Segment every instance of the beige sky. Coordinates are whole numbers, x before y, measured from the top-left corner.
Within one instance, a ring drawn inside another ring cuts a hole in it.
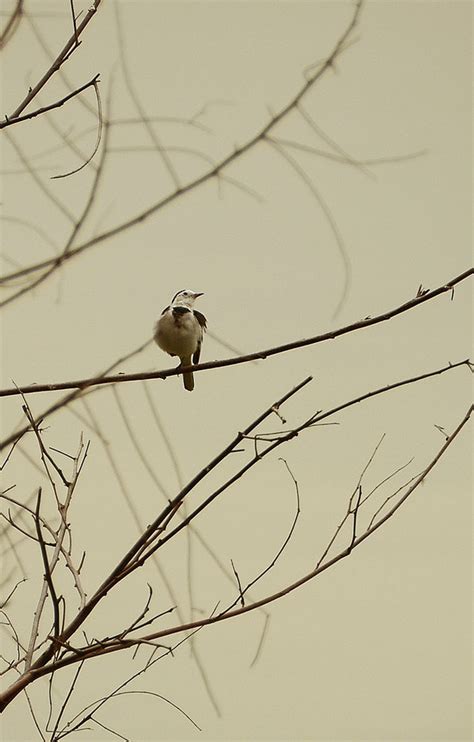
[[[320,333],[389,309],[415,296],[418,287],[435,288],[471,266],[471,3],[455,2],[367,2],[361,16],[356,42],[304,100],[304,107],[321,129],[354,159],[369,160],[425,152],[420,157],[358,169],[288,147],[333,215],[350,260],[352,280],[340,314],[334,317],[345,279],[334,235],[317,200],[286,161],[263,142],[224,172],[259,196],[226,183],[207,182],[140,224],[85,252],[37,289],[2,310],[2,387],[91,376],[147,339],[160,312],[177,290],[186,286],[206,293],[199,301],[212,332],[245,353]],[[171,707],[147,695],[112,701],[97,718],[132,740],[468,740],[471,736],[471,434],[465,430],[422,486],[392,520],[346,559],[300,590],[269,607],[271,621],[259,661],[250,669],[265,618],[260,611],[201,631],[196,644],[222,715],[216,716],[186,644],[130,687],[158,692],[183,708],[204,731],[200,733]],[[350,2],[143,2],[120,2],[128,70],[148,116],[195,118],[202,128],[172,121],[155,121],[154,129],[184,184],[209,168],[202,155],[217,161],[254,135],[301,88],[305,69],[328,54],[350,20]],[[451,433],[466,411],[470,397],[468,372],[464,369],[380,397],[336,416],[337,426],[314,428],[266,459],[195,522],[228,569],[232,558],[245,582],[269,564],[287,534],[294,512],[294,488],[279,456],[284,456],[300,486],[301,514],[294,537],[276,567],[254,588],[254,598],[276,591],[313,568],[345,511],[348,498],[376,444],[386,435],[366,481],[368,489],[413,457],[413,462],[381,492],[380,502],[427,464],[444,442],[436,424]],[[186,482],[244,426],[309,373],[316,379],[285,408],[288,424],[380,386],[458,361],[470,355],[471,287],[467,281],[457,288],[454,302],[445,295],[390,321],[337,340],[254,363],[196,374],[196,390],[189,396],[175,377],[149,386]],[[72,513],[76,554],[87,553],[83,577],[90,594],[135,538],[136,529],[98,437],[64,410],[49,420],[47,445],[75,451],[82,430],[92,445]],[[173,190],[172,180],[141,125],[114,126],[104,179],[89,219],[76,244],[129,219]],[[29,227],[7,219],[2,222],[2,253],[23,266],[61,250],[70,228],[68,220],[25,173],[12,145],[5,141],[3,157],[3,215],[27,220],[56,242],[56,249]],[[82,45],[64,68],[76,87],[100,72],[103,105],[114,75],[111,116],[120,119],[138,115],[122,79],[114,7],[106,2],[84,35]],[[66,179],[48,179],[80,164],[73,151],[58,148],[58,135],[44,118],[10,129],[49,190],[77,215],[87,195],[93,173],[88,169]],[[164,500],[132,446],[109,389],[89,398],[143,523],[155,517]],[[9,113],[49,65],[25,18],[4,51],[2,111]],[[172,605],[154,568],[150,565],[116,596],[110,596],[87,629],[91,637],[114,633],[133,619],[147,597],[146,581],[153,584],[155,613]],[[121,384],[120,393],[154,474],[172,497],[177,491],[176,476],[139,384]],[[236,597],[236,591],[195,540],[191,544],[195,618]],[[123,653],[91,662],[79,685],[67,719],[142,665]],[[23,542],[19,553],[31,579],[18,590],[10,612],[26,641],[42,572],[36,547]],[[69,2],[26,2],[48,44],[57,51],[70,31]],[[94,117],[76,101],[56,111],[51,120],[70,136],[92,129],[77,141],[86,154],[94,149]],[[161,557],[186,616],[190,616],[186,571],[187,542],[183,534]],[[4,742],[37,739],[24,699],[20,697],[0,718]],[[26,499],[44,480],[18,451],[2,474],[6,486],[16,482],[16,498]],[[294,113],[274,131],[280,139],[331,152],[301,116]],[[138,371],[167,367],[170,361],[154,346],[118,370]],[[18,398],[6,398],[1,407],[2,432],[7,435],[22,415]],[[36,104],[42,105],[66,95],[64,85],[54,77]],[[43,724],[47,715],[46,683],[30,690]],[[207,337],[202,359],[226,358],[229,352]],[[56,709],[67,691],[70,672],[55,678]],[[48,394],[29,399],[38,415],[56,397]],[[112,735],[96,726],[80,739],[107,740]],[[9,554],[4,573],[14,565],[13,585],[22,575]],[[233,470],[233,460],[211,482],[215,485]],[[2,654],[10,656],[11,644],[2,635]],[[38,460],[33,439],[24,448]]]

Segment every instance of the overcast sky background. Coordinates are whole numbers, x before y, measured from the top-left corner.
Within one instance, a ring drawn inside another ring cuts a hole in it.
[[[73,260],[40,287],[2,310],[2,386],[90,377],[150,337],[155,321],[174,293],[185,286],[206,294],[198,301],[213,333],[245,353],[326,331],[392,308],[415,296],[419,286],[434,289],[471,265],[471,26],[472,4],[455,2],[366,2],[353,45],[303,101],[318,126],[353,158],[366,160],[425,152],[417,158],[359,168],[288,148],[332,211],[351,263],[351,284],[340,313],[334,317],[344,286],[344,270],[331,229],[316,199],[291,167],[267,144],[261,143],[225,171],[260,197],[226,183],[210,181],[132,229],[126,230]],[[471,434],[466,429],[425,482],[392,520],[346,559],[300,590],[269,607],[271,621],[259,661],[250,669],[265,619],[260,611],[201,631],[196,644],[222,715],[217,717],[186,644],[132,686],[155,691],[182,707],[204,730],[200,733],[171,707],[147,695],[113,700],[98,718],[132,740],[467,740],[471,738]],[[125,49],[120,49],[113,3],[105,3],[85,32],[81,46],[64,67],[75,87],[100,72],[103,106],[110,92],[112,119],[137,116],[119,61],[122,50],[140,102],[150,116],[196,118],[205,130],[171,120],[153,123],[183,183],[210,167],[197,151],[217,161],[253,135],[303,85],[305,68],[327,56],[349,21],[350,2],[119,2]],[[464,368],[340,413],[337,426],[315,428],[264,460],[198,520],[199,530],[229,569],[232,558],[245,582],[270,562],[287,534],[294,512],[294,487],[279,455],[284,456],[299,485],[302,513],[293,539],[280,562],[254,590],[255,598],[277,590],[312,569],[342,516],[359,475],[382,435],[386,436],[367,476],[368,488],[414,458],[381,499],[425,466],[444,442],[437,425],[451,432],[467,411],[471,382]],[[187,482],[242,428],[309,373],[315,380],[282,411],[289,424],[369,390],[467,358],[471,333],[471,286],[466,281],[455,291],[390,321],[340,339],[254,363],[197,374],[194,394],[185,393],[178,377],[148,385]],[[76,553],[88,552],[82,576],[90,594],[136,537],[136,528],[98,437],[70,412],[63,411],[48,422],[47,444],[75,452],[82,430],[92,445],[72,513]],[[116,125],[111,133],[111,151],[97,200],[76,244],[139,213],[174,188],[169,176],[142,125]],[[45,185],[76,215],[87,195],[93,173],[88,168],[66,179],[49,179],[80,164],[44,117],[10,129]],[[133,449],[110,389],[91,396],[89,401],[112,448],[142,523],[149,523],[165,500]],[[33,182],[8,140],[2,148],[3,214],[39,226],[61,248],[70,228],[67,220]],[[25,18],[4,51],[2,113],[12,111],[50,64]],[[156,613],[172,603],[151,565],[116,596],[109,596],[87,629],[91,637],[109,634],[131,622],[147,597],[146,581],[153,585]],[[170,497],[177,493],[178,481],[140,384],[121,384],[119,392],[152,467]],[[69,717],[140,666],[123,653],[91,662],[79,683]],[[237,593],[196,541],[191,542],[196,618]],[[49,257],[55,249],[29,227],[4,218],[1,236],[5,270]],[[39,590],[41,567],[35,546],[23,542],[19,552],[32,578],[18,590],[10,611],[25,641]],[[57,53],[70,33],[69,2],[25,2],[47,44]],[[95,147],[94,116],[74,100],[51,116],[54,124],[76,140],[85,154]],[[186,539],[183,534],[161,557],[186,615],[190,616],[186,574]],[[24,697],[20,697],[2,714],[0,729],[5,742],[37,739]],[[5,487],[16,481],[16,497],[26,499],[44,480],[18,451],[3,472]],[[331,151],[300,116],[293,113],[274,133],[284,139]],[[167,367],[171,361],[155,346],[118,369],[136,371]],[[22,416],[19,399],[8,397],[1,405],[2,433],[7,435]],[[36,102],[43,105],[64,96],[67,90],[56,75]],[[43,723],[47,714],[46,683],[37,683],[30,692]],[[208,336],[202,360],[227,357],[231,353]],[[57,397],[49,393],[29,399],[37,415]],[[61,704],[71,673],[55,679],[55,702]],[[111,735],[97,727],[80,738],[106,741]],[[233,470],[233,460],[210,481],[216,484]],[[2,655],[10,656],[12,647],[2,634]],[[33,439],[24,448],[38,460]],[[5,554],[5,573],[17,562]],[[266,430],[282,425],[275,416]]]

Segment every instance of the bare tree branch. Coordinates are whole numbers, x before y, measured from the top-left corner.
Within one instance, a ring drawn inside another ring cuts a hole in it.
[[[59,603],[54,586],[49,562],[41,530],[40,514],[41,494],[42,490],[39,488],[37,497],[37,501],[35,513],[35,520],[37,535],[44,567],[44,578],[48,586],[50,596],[53,607],[54,619],[54,638],[58,637],[60,633],[60,620]]]
[[[93,83],[94,90],[96,98],[97,106],[98,122],[96,142],[92,152],[81,165],[74,169],[60,175],[52,176],[51,179],[59,179],[68,177],[79,172],[91,162],[98,150],[100,145],[102,135],[103,125],[104,125],[102,111],[102,105],[99,90],[98,80],[96,79]]]
[[[47,664],[53,655],[50,648],[37,659],[35,664],[4,692],[0,697],[0,709],[4,709],[23,689],[37,678],[87,658],[122,650],[127,647],[156,640],[186,631],[194,630],[242,615],[280,599],[297,589],[348,556],[364,541],[393,516],[408,498],[427,477],[468,422],[474,409],[472,404],[453,432],[404,494],[387,512],[358,537],[352,538],[350,544],[334,556],[283,588],[252,603],[220,614],[215,614],[203,619],[171,627],[134,639],[129,639],[124,642],[115,640],[107,645],[92,645],[67,654],[49,665]],[[81,623],[82,616],[78,616],[64,631],[59,640],[67,639]],[[104,586],[108,584],[110,589],[110,584],[107,580]],[[96,596],[102,591],[100,587]]]
[[[95,15],[102,0],[94,0],[83,20],[66,43],[62,50],[61,50],[52,64],[39,81],[28,93],[9,118],[12,119],[17,118],[31,102],[37,94],[57,71],[59,70],[61,66],[71,55],[78,45],[78,38]]]
[[[186,184],[180,186],[156,203],[147,208],[134,217],[92,238],[70,250],[62,262],[69,260],[90,248],[144,221],[157,212],[185,194],[199,187],[214,177],[219,177],[224,169],[266,140],[267,136],[292,112],[298,109],[298,104],[323,75],[333,68],[336,58],[345,50],[347,40],[357,25],[363,0],[357,0],[350,20],[345,30],[336,43],[328,57],[317,66],[314,72],[308,75],[305,82],[289,101],[252,137],[235,149],[214,166],[200,176]],[[26,269],[9,274],[0,279],[0,283],[4,283],[27,273],[41,271],[50,268],[53,273],[57,268],[54,264],[55,260],[45,260],[30,266]],[[48,277],[51,273],[45,273],[44,278]]]
[[[90,87],[96,87],[99,81],[99,74],[96,74],[90,81],[86,83],[56,102],[40,108],[28,114],[21,115],[15,118],[9,118],[2,122],[0,122],[0,129],[2,129],[34,118],[47,112],[63,106],[64,104]]]
[[[0,36],[0,50],[2,50],[11,39],[18,27],[23,15],[24,0],[16,0],[16,4],[12,11],[7,23]]]
[[[421,293],[408,301],[394,308],[374,317],[369,317],[341,328],[308,338],[292,341],[284,344],[245,355],[221,360],[202,363],[192,366],[192,371],[195,372],[225,367],[262,359],[300,348],[334,339],[352,332],[372,326],[391,319],[412,309],[444,293],[453,292],[455,286],[470,277],[474,274],[474,268],[471,268],[435,289]],[[143,372],[128,374],[119,374],[111,376],[104,375],[97,377],[73,381],[45,384],[36,384],[0,390],[0,397],[73,389],[83,390],[98,385],[123,383],[131,381],[143,381],[149,379],[162,379],[186,373],[189,367],[180,367],[150,372]],[[467,359],[459,364],[468,364]]]

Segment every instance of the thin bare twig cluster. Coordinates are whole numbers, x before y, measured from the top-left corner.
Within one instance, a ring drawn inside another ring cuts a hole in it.
[[[125,57],[125,45],[119,11],[116,15],[123,76],[130,95],[137,110],[138,118],[135,123],[142,123],[169,176],[172,188],[159,200],[131,218],[82,242],[77,240],[77,233],[87,220],[87,213],[83,213],[77,220],[72,214],[65,214],[73,224],[73,233],[60,254],[16,269],[0,277],[0,285],[7,294],[0,302],[0,307],[11,303],[44,282],[72,259],[125,231],[137,226],[177,200],[212,180],[222,181],[245,190],[251,195],[255,195],[251,188],[242,184],[228,173],[232,165],[262,145],[267,145],[297,172],[316,200],[332,231],[344,266],[344,284],[336,314],[342,304],[350,283],[350,263],[344,242],[331,211],[321,194],[288,150],[294,147],[295,143],[278,136],[279,127],[293,114],[301,118],[316,136],[322,137],[333,151],[319,153],[334,160],[364,169],[363,165],[349,156],[321,130],[303,105],[304,100],[322,78],[335,67],[336,62],[352,42],[352,35],[358,23],[361,9],[361,0],[354,4],[350,21],[328,56],[319,63],[307,69],[304,83],[277,113],[271,113],[269,121],[251,137],[217,162],[204,153],[197,153],[209,166],[199,176],[183,182],[171,158],[172,148],[163,146],[150,117],[142,106],[134,87]],[[48,71],[4,124],[6,126],[19,121],[18,117],[56,71],[62,74],[62,64],[77,46],[77,38],[96,13],[100,4],[98,0],[90,9],[59,55],[55,57]],[[29,117],[44,113],[74,97],[83,102],[81,93],[90,84],[98,95],[97,78],[84,86],[73,88],[63,100],[32,113]],[[99,135],[93,153],[81,164],[83,168],[92,158],[99,147],[101,126],[113,127],[123,122],[109,118],[108,110],[104,115],[99,111],[98,124]],[[32,168],[22,155],[20,146],[9,139],[24,167]],[[110,151],[104,138],[101,159],[102,163],[109,157]],[[187,121],[190,126],[199,125],[198,114]],[[64,213],[64,208],[55,199],[56,207]],[[66,144],[71,150],[74,146],[68,137]],[[24,285],[17,289],[18,281],[25,281]],[[95,190],[92,185],[90,197],[94,197]],[[36,175],[40,187],[44,190],[44,186]],[[66,175],[76,173],[78,169],[69,171]],[[316,147],[312,154],[319,154]]]
[[[41,514],[41,489],[37,494],[35,507],[24,507],[5,493],[2,497],[28,513],[35,528],[27,535],[37,542],[44,568],[44,579],[28,645],[22,645],[11,623],[17,656],[8,662],[4,672],[16,671],[20,675],[0,697],[2,708],[6,707],[18,694],[40,677],[49,676],[72,664],[82,664],[91,658],[131,648],[150,647],[149,664],[173,651],[173,647],[162,645],[163,640],[178,633],[189,632],[255,610],[288,594],[344,558],[390,518],[423,481],[469,420],[472,406],[428,464],[387,495],[385,486],[407,466],[399,467],[367,491],[364,478],[378,450],[378,445],[363,470],[350,497],[346,513],[312,570],[291,584],[283,586],[278,592],[248,602],[248,593],[278,561],[293,535],[300,513],[298,484],[290,470],[297,496],[296,510],[288,533],[276,555],[263,570],[244,585],[234,563],[232,567],[237,582],[235,599],[224,608],[214,606],[207,617],[159,629],[153,624],[174,611],[174,607],[163,608],[148,618],[153,592],[150,587],[146,602],[134,621],[109,636],[78,641],[88,618],[117,586],[137,570],[208,508],[240,479],[278,448],[346,409],[375,397],[440,374],[451,373],[458,367],[470,364],[464,363],[444,367],[423,375],[402,380],[346,401],[327,411],[316,411],[296,426],[288,427],[280,412],[280,408],[311,381],[309,377],[272,404],[235,437],[164,507],[89,598],[80,581],[80,566],[73,566],[70,544],[72,538],[67,513],[87,452],[82,443],[76,456],[72,457],[72,476],[67,476],[44,445],[41,432],[25,402],[24,410],[38,443],[41,458],[60,519],[59,527],[52,528]],[[185,501],[199,484],[246,442],[251,442],[247,449],[247,460],[189,511],[179,523],[174,522]],[[67,607],[55,587],[55,568],[61,556],[72,573],[80,601],[79,611],[72,619],[67,617]],[[52,617],[45,636],[40,634],[39,627],[48,596],[52,606]],[[276,413],[285,427],[280,432],[260,431],[261,426]],[[369,507],[376,493],[385,495],[374,510]],[[333,547],[346,529],[343,545],[334,555]],[[67,491],[64,501],[59,495],[58,483]],[[14,518],[9,514],[7,518],[14,526]]]

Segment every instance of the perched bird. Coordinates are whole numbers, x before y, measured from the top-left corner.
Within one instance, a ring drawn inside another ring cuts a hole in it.
[[[176,293],[169,306],[164,309],[155,327],[154,340],[162,350],[173,356],[179,356],[181,366],[191,366],[191,358],[194,365],[199,362],[201,347],[207,324],[205,316],[198,311],[193,309],[194,302],[204,292],[196,292],[186,289]],[[194,386],[193,372],[185,372],[183,376],[184,388],[189,391],[193,391]]]

